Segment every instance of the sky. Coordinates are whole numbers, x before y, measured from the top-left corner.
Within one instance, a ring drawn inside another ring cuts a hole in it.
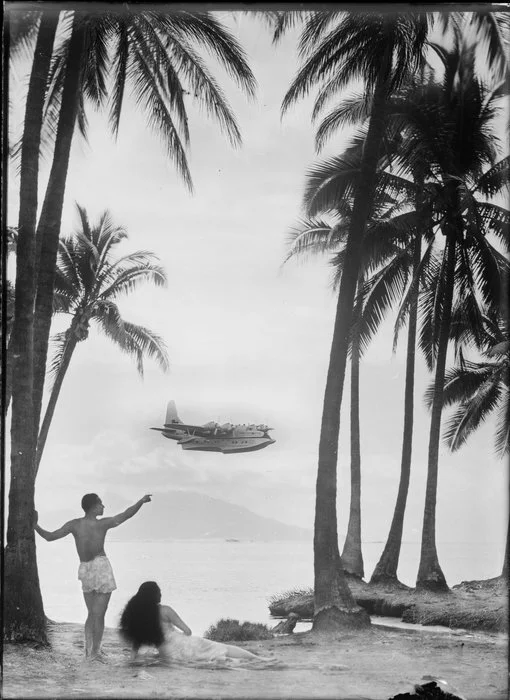
[[[115,222],[126,227],[130,238],[119,248],[119,255],[142,249],[156,253],[169,276],[167,288],[142,287],[118,303],[125,319],[147,326],[166,340],[171,370],[165,375],[148,359],[142,382],[132,361],[93,328],[88,339],[77,348],[60,396],[37,480],[36,505],[43,528],[57,528],[61,511],[80,514],[79,503],[84,492],[98,492],[110,514],[151,493],[154,499],[170,490],[194,491],[247,507],[258,514],[302,527],[313,528],[320,422],[336,300],[330,285],[330,266],[324,257],[283,264],[289,229],[299,216],[306,169],[316,160],[310,100],[299,102],[281,119],[281,102],[298,66],[295,30],[274,47],[266,24],[255,18],[226,11],[217,13],[242,44],[258,83],[256,101],[248,100],[209,58],[238,119],[244,145],[234,150],[216,124],[190,105],[191,146],[189,160],[195,191],[190,195],[156,135],[147,130],[143,114],[128,100],[116,142],[110,137],[104,116],[91,112],[88,144],[75,135],[67,184],[62,233],[69,234],[78,226],[75,202],[86,208],[92,222],[107,208]],[[390,318],[364,357],[361,369],[362,537],[369,542],[386,540],[398,486],[402,434],[405,363],[405,336],[393,355]],[[490,421],[454,456],[441,446],[437,509],[437,541],[504,542],[507,486],[506,463],[494,457],[492,442],[494,424]],[[149,428],[163,425],[167,402],[173,399],[184,422],[267,423],[276,443],[258,452],[230,455],[185,451]],[[417,368],[413,464],[403,540],[419,542],[423,512],[430,415],[421,398],[431,379],[420,358]],[[341,537],[347,528],[349,495],[348,377],[343,400],[338,470],[338,518]],[[16,225],[18,180],[10,168],[8,223]],[[320,157],[340,153],[349,134],[340,132]],[[17,66],[11,95],[22,94],[23,65]],[[13,121],[22,116],[21,101],[14,100]],[[54,331],[65,329],[68,318],[55,321]]]

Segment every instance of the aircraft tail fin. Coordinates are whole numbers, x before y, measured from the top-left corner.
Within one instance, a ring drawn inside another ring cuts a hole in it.
[[[165,424],[176,423],[182,423],[177,413],[176,405],[174,401],[168,402],[166,416]]]

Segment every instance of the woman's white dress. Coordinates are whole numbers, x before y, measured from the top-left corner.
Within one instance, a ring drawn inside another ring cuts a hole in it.
[[[228,656],[228,652],[227,645],[193,635],[189,636],[185,635],[177,630],[173,625],[167,623],[163,625],[165,641],[160,650],[171,662],[200,664],[202,663],[207,664],[226,663]]]

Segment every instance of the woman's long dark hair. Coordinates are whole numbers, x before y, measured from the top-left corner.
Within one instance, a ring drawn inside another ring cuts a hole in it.
[[[159,646],[165,641],[159,615],[159,604],[161,600],[161,592],[159,586],[154,581],[147,581],[142,584],[135,596],[130,599],[122,612],[120,620],[120,631],[125,640],[129,642],[136,649],[143,645],[152,645]]]

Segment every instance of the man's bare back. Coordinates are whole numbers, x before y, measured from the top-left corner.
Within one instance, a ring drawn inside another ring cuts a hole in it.
[[[70,521],[71,529],[71,533],[74,538],[78,554],[81,562],[88,562],[100,555],[105,555],[104,544],[107,528],[106,524],[101,520],[91,520],[85,517]]]

